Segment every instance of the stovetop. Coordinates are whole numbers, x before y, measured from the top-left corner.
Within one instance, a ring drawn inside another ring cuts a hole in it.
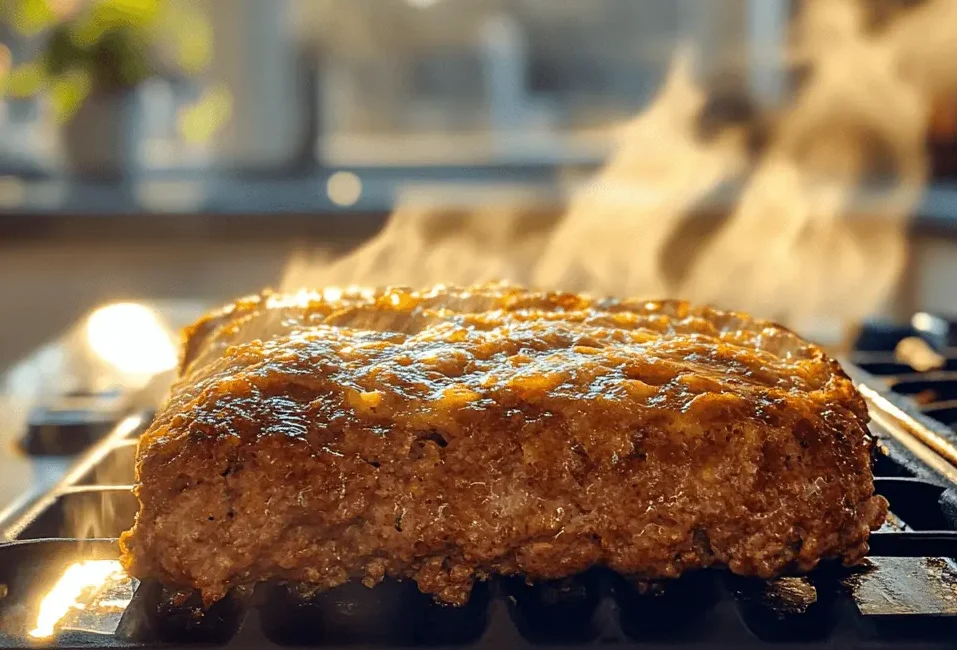
[[[0,458],[0,499],[6,499],[0,527],[9,543],[0,543],[0,647],[189,647],[207,643],[244,647],[318,646],[531,648],[536,646],[705,647],[799,647],[952,648],[957,635],[957,469],[947,458],[948,445],[957,445],[957,355],[948,321],[928,316],[905,326],[876,323],[864,327],[846,366],[868,399],[880,448],[875,467],[877,490],[889,498],[893,514],[872,539],[872,551],[864,567],[848,570],[826,564],[808,576],[767,581],[737,577],[718,570],[699,572],[649,590],[600,568],[566,580],[527,586],[521,579],[493,579],[479,586],[466,608],[452,609],[433,604],[409,583],[388,581],[372,590],[353,584],[307,598],[284,584],[268,584],[233,594],[204,613],[192,600],[176,601],[157,584],[139,584],[118,572],[116,536],[129,527],[137,505],[130,491],[135,444],[170,381],[170,373],[153,373],[171,359],[146,356],[147,366],[130,362],[145,341],[125,340],[124,328],[105,328],[110,337],[90,336],[88,320],[14,369],[6,378],[4,400],[20,409],[3,424],[4,448],[16,450]],[[116,310],[114,316],[141,318],[146,308],[167,335],[202,312],[202,305],[167,304]]]
[[[165,335],[175,351],[179,329],[198,318],[209,306],[199,301],[154,301],[139,303],[120,303],[92,312],[57,339],[35,351],[0,376],[0,521],[8,520],[61,479],[80,454],[88,449],[115,426],[125,414],[136,408],[138,400],[159,400],[172,377],[170,373],[141,372],[169,363],[167,359],[149,359],[154,367],[117,366],[103,356],[103,336],[96,336],[97,327],[105,331],[107,341],[118,334],[114,355],[156,343],[156,336]],[[152,318],[156,325],[142,330],[135,327]],[[123,324],[132,321],[132,327]]]

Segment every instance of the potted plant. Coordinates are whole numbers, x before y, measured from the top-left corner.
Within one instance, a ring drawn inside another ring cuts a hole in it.
[[[19,31],[41,43],[35,56],[14,66],[6,79],[4,93],[15,98],[47,94],[57,118],[62,124],[63,149],[73,175],[98,179],[111,179],[125,175],[134,166],[138,124],[137,89],[147,79],[158,76],[166,78],[197,74],[207,65],[211,49],[209,28],[204,16],[186,2],[163,0],[11,0],[6,18],[17,28],[18,21],[27,28]]]

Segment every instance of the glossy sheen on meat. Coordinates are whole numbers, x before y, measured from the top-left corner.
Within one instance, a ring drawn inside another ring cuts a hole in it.
[[[679,302],[616,301],[490,285],[461,290],[448,288],[268,295],[245,299],[202,320],[187,331],[180,380],[138,447],[136,493],[142,505],[135,526],[122,540],[125,563],[135,576],[202,591],[207,603],[222,597],[230,587],[275,578],[331,587],[356,578],[371,586],[386,576],[412,577],[422,589],[449,603],[464,603],[474,580],[493,574],[523,574],[532,580],[565,577],[596,565],[647,578],[672,577],[690,569],[721,564],[740,574],[763,576],[810,569],[826,557],[854,563],[866,554],[868,534],[884,520],[887,502],[874,494],[865,403],[837,364],[814,346],[772,323]]]

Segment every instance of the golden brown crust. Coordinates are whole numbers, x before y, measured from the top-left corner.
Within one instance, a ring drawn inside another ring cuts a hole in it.
[[[866,553],[868,532],[883,522],[887,502],[873,495],[866,405],[838,364],[817,348],[776,324],[676,301],[600,301],[573,294],[537,293],[496,284],[469,288],[258,296],[208,317],[187,332],[181,378],[138,449],[138,496],[142,505],[135,528],[123,538],[125,560],[135,575],[202,590],[207,600],[219,599],[231,586],[274,577],[331,586],[356,577],[372,585],[385,575],[408,576],[445,602],[463,602],[476,576],[522,573],[533,579],[567,576],[597,564],[648,577],[672,577],[690,568],[722,564],[741,574],[768,576],[790,569],[807,570],[828,556],[854,563]]]

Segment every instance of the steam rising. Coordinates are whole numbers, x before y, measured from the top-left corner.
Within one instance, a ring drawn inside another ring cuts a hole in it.
[[[731,218],[696,261],[680,292],[695,299],[746,308],[793,323],[811,314],[838,314],[856,320],[874,309],[889,294],[904,264],[904,229],[926,180],[925,129],[928,120],[930,93],[902,73],[901,60],[921,37],[916,31],[901,39],[914,17],[902,18],[898,30],[881,35],[866,34],[865,15],[857,2],[809,2],[798,30],[800,37],[794,54],[814,75],[788,112],[777,122],[774,136]]]
[[[307,286],[455,283],[505,279],[540,287],[646,297],[680,297],[753,312],[797,325],[818,314],[852,322],[880,307],[893,290],[905,260],[905,229],[927,179],[926,132],[933,97],[957,87],[957,30],[957,0],[929,0],[894,14],[889,24],[875,25],[875,3],[862,0],[805,0],[782,58],[788,67],[806,71],[788,107],[725,124],[710,134],[700,128],[710,95],[692,76],[690,50],[677,54],[667,81],[651,106],[621,129],[617,149],[594,179],[574,194],[564,215],[543,215],[528,206],[512,205],[452,214],[415,203],[400,207],[380,235],[355,253],[327,265],[304,254],[291,262],[281,288],[288,291]],[[742,187],[727,217],[708,233],[690,227],[693,209],[724,184],[740,182]],[[755,151],[754,131],[760,125],[768,133]]]

